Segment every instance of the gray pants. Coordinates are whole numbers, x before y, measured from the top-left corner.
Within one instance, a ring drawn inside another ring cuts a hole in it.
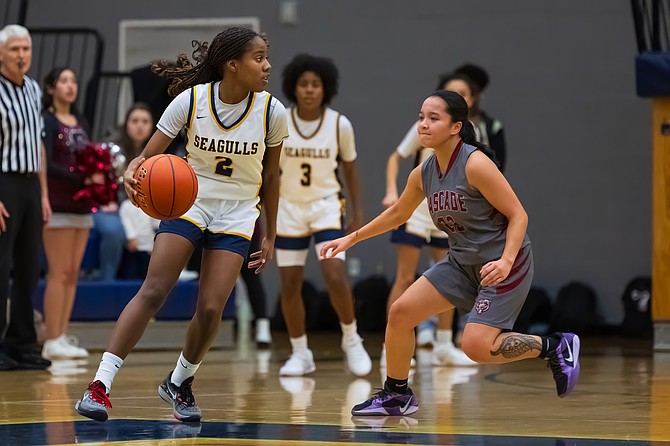
[[[473,265],[462,265],[450,255],[426,271],[423,276],[451,303],[463,314],[469,314],[469,322],[479,323],[502,329],[511,329],[523,306],[532,282],[534,267],[531,245],[527,245],[520,250],[507,278],[496,286],[480,287],[481,276],[479,272],[483,264]]]

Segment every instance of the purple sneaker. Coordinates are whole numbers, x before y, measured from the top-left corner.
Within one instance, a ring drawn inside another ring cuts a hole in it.
[[[406,394],[391,392],[384,390],[380,390],[370,398],[364,402],[354,406],[352,409],[351,414],[355,416],[366,415],[391,416],[402,416],[412,414],[418,411],[418,403],[412,391],[409,387]]]
[[[552,371],[556,386],[558,397],[566,397],[574,388],[579,378],[580,370],[579,360],[580,346],[580,339],[576,334],[570,333],[555,333],[555,335],[560,336],[560,342],[558,348],[548,358],[548,364]]]

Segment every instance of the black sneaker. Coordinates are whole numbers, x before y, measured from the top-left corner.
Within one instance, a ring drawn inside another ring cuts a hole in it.
[[[164,401],[173,406],[173,413],[176,419],[183,422],[199,422],[201,419],[201,412],[195,400],[191,387],[194,377],[188,377],[179,387],[171,383],[171,371],[158,388],[158,394]]]
[[[17,363],[16,369],[37,370],[44,370],[51,365],[51,361],[43,358],[40,351],[34,346],[20,348],[15,346],[5,345],[6,354]]]
[[[0,351],[0,371],[2,371],[13,370],[17,368],[18,364],[16,361],[4,353]]]

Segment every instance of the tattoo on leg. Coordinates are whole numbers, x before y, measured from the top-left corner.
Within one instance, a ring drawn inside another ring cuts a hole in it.
[[[489,353],[493,356],[501,355],[505,358],[511,359],[512,358],[516,358],[534,349],[540,351],[541,351],[542,347],[541,343],[537,341],[534,337],[529,335],[513,334],[514,335],[507,336],[501,343],[498,349]]]

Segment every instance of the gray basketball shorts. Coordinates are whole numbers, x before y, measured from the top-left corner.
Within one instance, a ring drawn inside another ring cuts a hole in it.
[[[527,245],[520,250],[507,278],[496,286],[480,287],[481,280],[480,271],[484,264],[470,265],[463,265],[459,263],[449,255],[424,273],[427,280],[451,303],[463,314],[469,314],[468,322],[478,323],[502,329],[511,329],[522,308],[532,283],[534,267],[531,245]]]

